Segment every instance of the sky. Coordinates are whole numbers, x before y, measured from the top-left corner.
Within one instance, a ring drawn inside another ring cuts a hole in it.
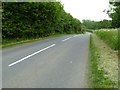
[[[104,12],[103,12],[104,10],[109,8],[109,0],[60,0],[64,6],[64,10],[68,13],[69,13],[75,18],[79,19],[81,21],[84,19],[88,19],[96,21],[99,21],[104,19],[108,19],[108,20],[110,19],[108,15]]]

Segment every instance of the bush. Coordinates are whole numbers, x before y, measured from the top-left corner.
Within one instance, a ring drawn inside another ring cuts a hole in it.
[[[2,5],[3,12],[2,19],[2,38],[5,39],[25,38],[42,37],[48,36],[57,33],[77,33],[81,32],[81,25],[80,21],[74,18],[69,14],[65,12],[61,3],[59,2],[3,2]]]

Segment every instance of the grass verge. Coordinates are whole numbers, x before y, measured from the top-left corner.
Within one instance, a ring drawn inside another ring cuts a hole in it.
[[[99,51],[97,47],[95,45],[93,41],[93,37],[91,35],[90,37],[90,68],[91,70],[90,75],[91,87],[93,88],[114,88],[115,83],[110,80],[108,79],[110,78],[105,77],[104,74],[105,74],[104,70],[98,68],[99,63],[99,59],[100,55],[99,57]],[[111,89],[113,90],[115,89]]]
[[[69,35],[67,34],[54,34],[56,35],[52,35],[47,37],[39,38],[35,38],[25,39],[21,39],[17,40],[17,39],[12,40],[14,39],[10,40],[11,39],[6,40],[2,40],[2,48],[12,47],[13,46],[23,44],[32,42],[36,41],[43,40],[50,38],[59,37],[60,36]]]
[[[102,30],[99,30],[95,32],[97,36],[98,36],[104,41],[108,44],[108,47],[109,45],[112,49],[117,50],[118,50],[118,30],[114,29],[116,30],[104,30],[106,31]]]

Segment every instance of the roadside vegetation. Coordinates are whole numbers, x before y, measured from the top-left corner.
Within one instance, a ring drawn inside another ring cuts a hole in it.
[[[68,34],[77,33],[77,34],[85,32],[81,29],[81,23],[78,19],[74,18],[68,13],[65,12],[63,8],[63,5],[59,2],[3,2],[2,5],[2,39],[3,39],[2,43],[10,43],[14,41],[14,42],[23,40],[27,40],[33,38],[41,38],[51,36],[58,34]]]
[[[100,54],[99,49],[95,44],[93,41],[93,36],[91,36],[90,39],[90,61],[91,73],[90,71],[91,75],[90,77],[91,83],[92,88],[113,88],[115,84],[114,82],[109,79],[110,78],[105,77],[105,71],[103,69],[99,68],[100,58]]]
[[[109,50],[105,46],[103,42],[103,45],[102,42],[100,42],[98,38],[96,38],[93,34],[90,38],[90,55],[89,53],[90,57],[90,65],[91,69],[90,67],[91,70],[90,75],[91,87],[94,88],[118,88],[118,80],[117,82],[118,76],[117,76],[118,74],[118,70],[117,72],[118,67],[117,62],[116,58],[117,60],[117,55],[113,57],[110,57]],[[105,50],[101,50],[99,49],[104,49],[104,46],[106,49]],[[102,46],[102,47],[100,46],[101,44]],[[111,55],[113,56],[112,53]]]
[[[99,30],[95,31],[95,34],[100,37],[103,41],[106,41],[104,42],[108,44],[107,45],[111,47],[112,49],[117,50],[118,50],[118,30],[116,29],[110,29],[106,30],[108,29],[102,29],[104,30]]]
[[[89,20],[85,20],[81,23],[78,19],[74,18],[68,13],[64,12],[63,5],[59,2],[2,2],[2,9],[0,12],[2,11],[2,47],[6,47],[19,44],[35,41],[45,39],[47,38],[59,36],[67,34],[71,34],[75,33],[78,34],[83,33],[86,31],[91,32],[93,33],[91,37],[90,38],[90,67],[91,71],[90,73],[91,87],[94,88],[114,88],[118,87],[118,66],[118,59],[117,55],[119,55],[113,51],[120,49],[119,48],[118,41],[118,31],[116,30],[111,30],[111,28],[120,28],[120,4],[116,2],[110,2],[110,6],[114,6],[115,8],[110,7],[110,10],[106,11],[107,14],[113,19],[111,20],[93,21]]]
[[[67,35],[69,34],[54,34],[56,35],[51,35],[46,37],[40,38],[42,37],[38,38],[34,38],[22,39],[17,39],[19,40],[15,39],[5,39],[2,43],[2,48],[5,48],[14,46],[22,44],[29,43],[36,41],[45,40],[46,39],[53,38],[61,36]]]

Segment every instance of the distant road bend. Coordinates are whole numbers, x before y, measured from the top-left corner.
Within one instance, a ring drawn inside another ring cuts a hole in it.
[[[2,54],[2,87],[5,88],[84,88],[88,87],[87,82],[88,82],[87,79],[88,60],[89,44],[89,38],[90,34],[88,33],[84,34],[78,34],[62,36],[60,37],[47,39],[42,41],[38,41],[21,45],[20,46],[16,46],[9,48],[3,49]]]

